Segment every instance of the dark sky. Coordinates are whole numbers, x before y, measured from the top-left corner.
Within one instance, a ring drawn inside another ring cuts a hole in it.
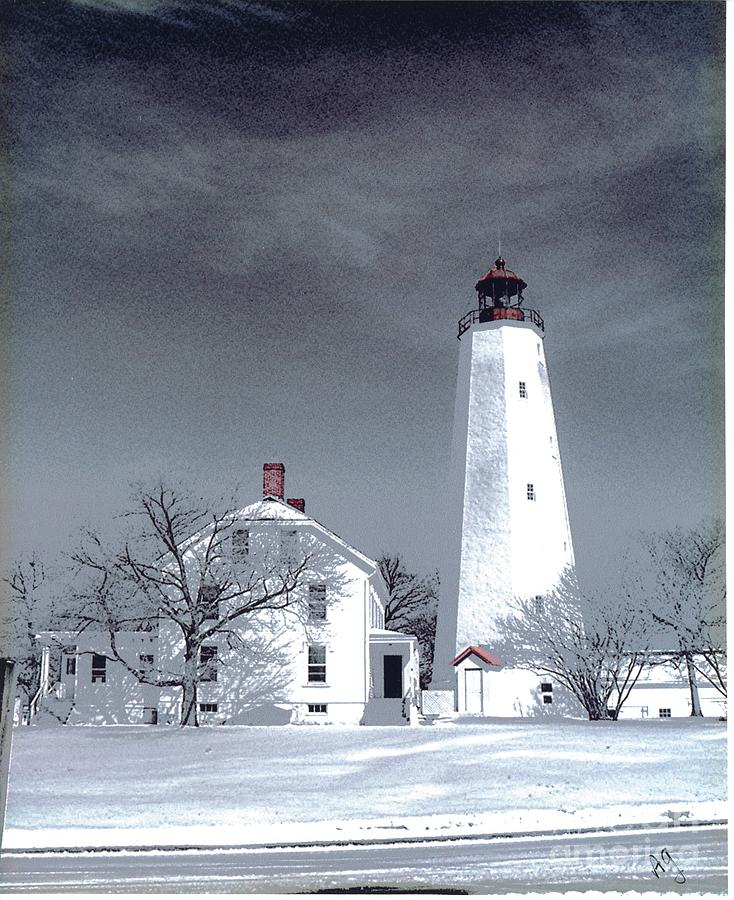
[[[458,354],[456,320],[475,303],[474,284],[496,257],[498,229],[508,265],[527,280],[526,303],[542,311],[577,559],[583,574],[607,570],[639,530],[692,524],[723,507],[723,109],[724,3],[682,3],[252,3],[205,0],[5,0],[3,14],[5,127],[9,222],[5,243],[5,413],[6,544],[12,554],[34,548],[52,554],[69,546],[83,521],[101,522],[125,508],[131,482],[164,474],[213,495],[237,486],[242,505],[259,496],[263,461],[285,462],[288,495],[307,497],[307,511],[368,554],[401,550],[416,569],[433,569],[439,547]]]

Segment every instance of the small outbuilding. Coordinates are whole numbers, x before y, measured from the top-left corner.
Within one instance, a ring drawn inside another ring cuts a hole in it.
[[[491,702],[489,673],[500,671],[504,665],[503,661],[484,647],[472,645],[467,647],[452,660],[452,665],[456,670],[457,683],[456,700],[458,713],[472,715],[490,715]]]

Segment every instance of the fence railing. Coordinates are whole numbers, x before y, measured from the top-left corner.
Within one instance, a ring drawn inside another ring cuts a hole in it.
[[[513,321],[529,321],[544,333],[544,323],[542,318],[536,310],[519,307],[488,307],[484,309],[472,309],[459,320],[458,339],[473,325],[479,322],[500,321],[506,320]]]

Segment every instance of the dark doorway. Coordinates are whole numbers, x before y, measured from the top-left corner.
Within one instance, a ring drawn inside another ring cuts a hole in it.
[[[386,655],[383,657],[384,675],[384,698],[402,698],[403,694],[402,672],[403,664],[403,660],[401,655]]]

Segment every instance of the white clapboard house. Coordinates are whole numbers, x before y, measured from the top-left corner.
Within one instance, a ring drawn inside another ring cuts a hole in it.
[[[384,615],[387,593],[376,563],[306,514],[303,500],[284,500],[284,465],[272,462],[264,467],[263,498],[234,513],[229,546],[233,554],[257,553],[260,548],[292,555],[304,547],[314,557],[329,560],[328,576],[316,573],[297,587],[298,600],[286,609],[247,617],[236,625],[237,641],[217,633],[200,648],[207,675],[198,688],[198,720],[203,724],[330,723],[361,724],[408,724],[416,721],[419,698],[417,641],[413,636],[384,629]],[[68,724],[176,724],[180,721],[181,689],[142,683],[122,665],[109,657],[109,637],[85,631],[81,634],[44,632],[41,686],[30,708],[30,722],[51,715]],[[171,622],[161,618],[150,630],[117,634],[116,643],[125,659],[162,672],[174,671],[184,649]],[[186,548],[192,559],[209,535],[206,528],[194,535]]]

